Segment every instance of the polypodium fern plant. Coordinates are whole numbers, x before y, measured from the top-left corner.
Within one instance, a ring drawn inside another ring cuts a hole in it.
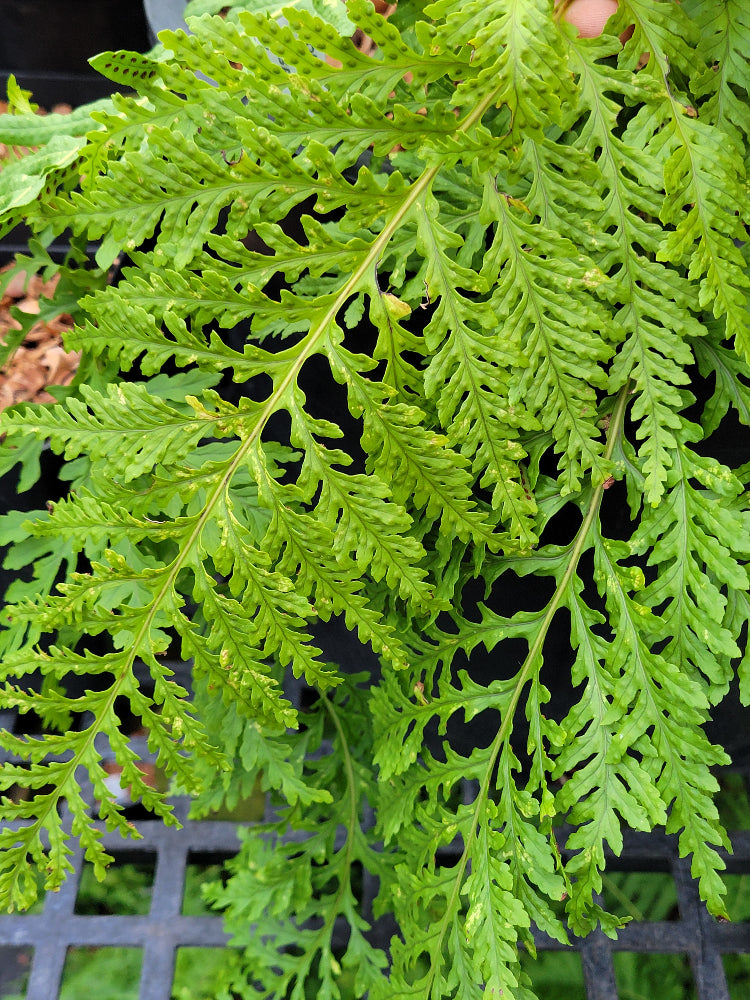
[[[2,747],[20,762],[2,767],[3,799],[0,892],[8,908],[30,904],[38,865],[54,890],[68,871],[71,837],[102,871],[101,826],[137,836],[107,785],[95,737],[105,732],[127,783],[154,813],[173,823],[167,800],[146,783],[117,714],[123,698],[145,726],[161,767],[194,796],[196,815],[239,800],[260,780],[275,805],[275,822],[247,829],[228,884],[212,889],[246,961],[221,996],[304,997],[534,997],[518,949],[533,949],[532,926],[560,939],[618,923],[597,905],[606,848],[620,852],[623,828],[675,832],[712,914],[723,915],[720,848],[730,847],[712,800],[715,768],[729,760],[702,728],[738,673],[742,702],[750,702],[750,670],[740,651],[749,613],[747,471],[718,461],[713,443],[728,419],[750,424],[748,281],[744,247],[750,23],[747,0],[623,0],[601,37],[581,38],[549,0],[403,0],[387,22],[364,0],[350,0],[346,15],[377,47],[371,58],[304,4],[285,9],[286,24],[257,11],[192,19],[192,34],[162,32],[162,54],[105,53],[93,62],[106,77],[135,89],[64,122],[33,117],[19,96],[0,139],[41,148],[3,173],[4,228],[23,220],[37,236],[32,259],[93,290],[76,300],[77,326],[66,342],[84,358],[77,382],[52,406],[17,406],[2,418],[4,465],[32,469],[44,441],[64,457],[70,495],[33,516],[7,513],[1,527],[15,567],[34,562],[33,580],[13,584],[2,631],[2,706],[39,717],[45,736],[2,735]],[[341,663],[327,656],[325,622],[342,622],[353,638]],[[373,920],[390,914],[398,926],[387,954],[367,934]],[[72,257],[57,266],[43,249],[59,234],[72,234]],[[481,714],[485,726],[468,747],[444,737]],[[174,682],[166,653],[192,663],[192,692]],[[372,913],[359,892],[363,870],[380,880]],[[304,709],[288,698],[292,674],[311,689]],[[545,710],[552,686],[568,695],[556,719]],[[80,792],[85,775],[93,784],[100,822]],[[105,287],[101,276],[124,253],[120,280]],[[97,241],[96,263],[84,264],[85,241]],[[456,845],[457,863],[439,864],[445,846]],[[149,667],[151,687],[138,685],[137,663]],[[562,629],[570,661],[550,641]]]

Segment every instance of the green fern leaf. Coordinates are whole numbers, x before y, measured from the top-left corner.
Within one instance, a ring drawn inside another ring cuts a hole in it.
[[[425,579],[425,571],[419,566],[424,554],[423,548],[409,533],[412,522],[405,510],[389,500],[389,490],[384,483],[371,476],[345,474],[333,468],[334,464],[347,464],[350,460],[343,451],[327,449],[317,440],[317,436],[338,437],[342,432],[334,425],[312,420],[304,411],[304,400],[298,389],[294,406],[290,408],[292,423],[291,444],[304,450],[305,456],[297,485],[307,499],[312,498],[320,487],[320,496],[314,511],[321,522],[333,527],[333,552],[340,561],[350,556],[361,569],[367,569],[375,581],[385,579],[387,585],[404,599],[422,607],[431,601],[432,593]]]
[[[519,369],[506,388],[509,413],[529,411],[533,420],[554,434],[557,450],[566,455],[565,491],[579,489],[583,472],[591,469],[596,479],[606,478],[601,458],[603,446],[597,424],[595,386],[603,386],[605,378],[602,366],[611,356],[612,347],[599,332],[606,329],[604,314],[592,292],[607,278],[584,257],[573,258],[572,246],[564,248],[560,237],[527,222],[489,178],[485,186],[484,217],[499,224],[495,241],[486,258],[483,272],[489,280],[498,280],[492,299],[494,315],[509,324],[511,350],[521,361],[513,366]],[[523,426],[534,428],[528,417],[515,418]]]
[[[651,101],[652,84],[611,68],[606,62],[615,42],[597,39],[577,42],[571,49],[575,67],[580,74],[581,97],[589,115],[575,144],[589,162],[595,162],[600,179],[592,175],[592,186],[602,194],[602,228],[613,232],[611,237],[596,233],[595,240],[602,248],[595,258],[604,272],[611,275],[611,293],[621,305],[614,318],[625,336],[609,375],[612,392],[620,390],[631,378],[639,392],[632,416],[640,422],[639,434],[646,478],[644,486],[647,502],[655,503],[663,493],[671,450],[676,446],[682,397],[677,387],[688,383],[684,368],[693,361],[687,336],[699,336],[704,332],[691,313],[694,304],[691,289],[678,273],[654,260],[662,239],[661,229],[649,218],[661,212],[663,179],[661,163],[631,129],[618,136],[616,129],[617,104],[605,95],[618,92],[624,100]],[[564,148],[546,144],[535,151],[550,160],[550,168],[567,171],[576,166],[577,160],[570,161]],[[544,199],[565,197],[567,203],[571,186],[568,181],[563,189],[544,186]],[[571,211],[576,211],[577,199],[569,201]]]
[[[729,844],[712,799],[726,754],[708,740],[703,726],[736,674],[742,700],[750,701],[750,658],[740,652],[749,619],[747,465],[733,471],[721,440],[729,408],[749,423],[748,364],[729,348],[747,349],[747,256],[743,221],[747,139],[747,15],[738,0],[712,8],[695,0],[622,0],[600,38],[581,38],[549,0],[402,2],[390,19],[354,0],[331,21],[329,0],[278,6],[254,0],[215,18],[216,0],[198,0],[190,34],[165,31],[158,54],[104,53],[95,65],[134,90],[69,119],[38,123],[44,148],[3,171],[1,214],[28,222],[36,241],[14,270],[60,277],[43,317],[61,305],[79,323],[65,344],[82,352],[78,376],[51,407],[20,407],[3,414],[0,472],[19,466],[22,489],[35,481],[43,440],[71,460],[63,474],[72,491],[46,511],[8,514],[0,524],[9,570],[31,566],[32,583],[13,583],[3,619],[0,707],[42,720],[40,737],[3,734],[2,788],[28,788],[0,805],[0,895],[3,905],[28,905],[36,891],[29,867],[48,867],[50,889],[67,874],[74,840],[103,875],[102,829],[133,835],[103,771],[99,747],[106,736],[126,783],[145,806],[174,823],[165,798],[149,786],[112,706],[122,697],[143,724],[152,754],[199,814],[248,806],[266,819],[247,833],[228,884],[210,889],[238,946],[214,992],[290,1000],[307,996],[476,1000],[488,994],[535,1000],[525,961],[539,929],[561,942],[598,927],[614,936],[622,922],[598,906],[607,851],[621,852],[624,829],[674,831],[712,914],[723,915],[722,854]],[[356,643],[339,664],[327,662],[328,624],[345,627],[379,659],[372,676],[359,673]],[[8,136],[33,138],[30,100],[11,83]],[[398,925],[387,954],[368,943],[374,914]],[[192,662],[191,694],[173,678],[166,652]],[[74,231],[69,258],[59,266],[46,246],[63,231]],[[454,732],[482,721],[489,729],[463,752]],[[369,56],[345,36],[354,25],[375,44]],[[122,253],[129,255],[111,288],[105,271]],[[371,910],[360,889],[373,877],[380,884]],[[553,680],[569,707],[554,715]],[[337,397],[316,399],[330,378]],[[96,240],[98,267],[83,252]]]
[[[720,425],[731,405],[734,409],[741,423],[746,426],[750,425],[750,399],[745,383],[750,377],[750,369],[745,361],[732,350],[722,346],[723,331],[710,329],[710,335],[695,342],[694,349],[696,358],[701,374],[706,377],[713,373],[716,381],[714,393],[706,403],[701,418],[701,424],[707,436],[711,435]]]
[[[52,136],[43,148],[15,161],[7,163],[0,174],[0,199],[2,206],[0,213],[0,236],[4,236],[14,228],[27,213],[28,208],[47,186],[59,183],[63,179],[77,176],[76,168],[78,164],[81,150],[85,144],[85,139],[77,135],[56,134]]]
[[[699,50],[706,68],[698,71],[692,83],[696,96],[706,98],[700,110],[704,117],[741,143],[743,135],[750,135],[750,114],[747,101],[747,82],[748,76],[747,41],[750,36],[750,18],[742,3],[730,0],[725,4],[713,9],[694,2],[688,5],[687,10],[701,32]]]
[[[689,277],[700,280],[700,304],[702,308],[710,307],[717,318],[725,317],[728,337],[736,337],[739,348],[747,355],[748,347],[745,338],[747,323],[746,291],[748,283],[741,254],[731,241],[744,238],[745,231],[741,221],[743,191],[736,161],[726,153],[726,137],[693,115],[694,109],[679,100],[667,83],[658,109],[650,107],[648,117],[642,110],[628,127],[630,133],[640,133],[639,142],[648,135],[647,149],[663,162],[666,196],[660,214],[661,221],[675,227],[664,236],[659,255],[662,260],[684,260],[689,266]],[[695,70],[694,52],[686,42],[696,31],[681,11],[678,15],[682,30],[676,34],[672,13],[661,3],[649,7],[636,0],[628,5],[635,19],[635,31],[627,49],[647,40],[646,47],[651,54],[648,70],[661,83],[671,62],[690,73]]]
[[[497,107],[505,106],[510,110],[513,134],[541,132],[543,124],[561,124],[563,102],[571,97],[572,81],[560,58],[556,28],[549,14],[548,5],[541,2],[525,3],[512,10],[504,3],[458,2],[451,0],[439,0],[425,8],[429,16],[446,19],[437,37],[452,48],[467,44],[472,46],[471,75],[457,86],[455,101],[458,106],[472,105],[490,97]]]
[[[30,406],[5,416],[5,431],[10,434],[26,433],[50,439],[53,449],[72,459],[86,450],[93,460],[116,458],[121,461],[125,481],[134,479],[168,457],[174,461],[190,453],[198,442],[219,429],[196,417],[191,418],[153,396],[140,384],[109,385],[106,394],[81,386],[81,399],[69,398],[66,409],[59,407]],[[148,434],[155,428],[159,428],[159,435]]]
[[[464,539],[472,537],[480,544],[496,550],[501,540],[493,534],[493,526],[471,499],[470,478],[461,456],[449,448],[447,439],[424,426],[421,412],[414,407],[388,401],[388,394],[358,372],[356,361],[345,350],[329,348],[327,353],[335,373],[350,386],[350,403],[363,418],[363,442],[375,470],[383,482],[390,483],[396,502],[425,510],[430,521],[440,518],[441,531]]]

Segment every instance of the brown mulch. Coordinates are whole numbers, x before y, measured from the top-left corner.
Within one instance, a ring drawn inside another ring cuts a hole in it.
[[[41,403],[54,402],[54,398],[46,391],[49,386],[71,384],[81,358],[78,352],[66,352],[63,346],[63,334],[74,326],[70,315],[62,314],[50,320],[40,320],[32,325],[23,342],[0,370],[0,411],[15,403],[26,401]],[[57,283],[57,276],[46,282],[39,276],[20,273],[14,277],[0,298],[0,342],[4,342],[9,331],[20,328],[21,324],[11,314],[10,309],[15,306],[23,313],[34,315],[40,313],[40,298],[50,298]],[[9,148],[0,142],[0,170],[4,161],[18,158],[27,151],[17,148]],[[58,113],[70,113],[70,105],[58,105],[51,110]],[[7,113],[7,103],[0,101],[0,114]],[[15,266],[11,263],[0,269],[0,275]]]
[[[26,401],[39,403],[54,402],[54,398],[46,391],[50,385],[69,385],[76,372],[80,359],[79,352],[66,352],[63,346],[63,336],[75,324],[69,314],[62,314],[49,320],[40,320],[32,325],[23,342],[15,351],[5,366],[0,369],[0,411],[15,403]],[[24,313],[35,314],[40,312],[40,297],[50,298],[57,282],[57,275],[45,283],[39,275],[32,275],[23,289],[25,275],[16,275],[0,300],[0,341],[4,341],[7,333],[13,329],[19,329],[22,325],[11,315],[10,308],[15,306]],[[0,274],[14,265],[10,264],[0,270]]]

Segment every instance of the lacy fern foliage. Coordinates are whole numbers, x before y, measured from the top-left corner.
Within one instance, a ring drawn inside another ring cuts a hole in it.
[[[624,0],[602,37],[581,40],[548,0],[402,2],[387,22],[367,1],[292,3],[278,22],[268,4],[239,4],[223,19],[217,3],[194,0],[191,33],[163,32],[161,56],[104,53],[94,61],[104,75],[135,88],[70,120],[37,120],[19,96],[0,139],[43,148],[0,176],[3,230],[23,219],[45,244],[67,230],[75,249],[60,270],[78,322],[67,343],[84,358],[76,383],[52,406],[17,406],[3,416],[2,468],[20,464],[27,484],[44,441],[64,457],[72,491],[45,511],[0,521],[9,566],[34,565],[32,582],[13,584],[3,616],[1,706],[38,716],[46,735],[0,737],[14,763],[1,768],[0,897],[8,908],[32,903],[38,864],[54,889],[69,869],[70,838],[79,839],[99,871],[109,861],[99,842],[102,824],[136,836],[106,782],[94,737],[106,733],[127,785],[168,822],[169,802],[145,781],[115,708],[124,701],[145,726],[160,766],[204,813],[264,789],[274,820],[247,830],[228,885],[210,890],[245,956],[244,972],[223,987],[245,997],[479,998],[534,996],[518,948],[534,951],[534,926],[559,939],[619,924],[597,904],[607,849],[622,850],[622,828],[675,832],[712,914],[723,915],[720,849],[730,846],[713,801],[716,768],[730,759],[703,728],[734,682],[750,702],[750,670],[740,648],[749,620],[747,468],[715,443],[729,423],[738,446],[750,420],[745,230],[750,14],[746,2]],[[382,918],[398,924],[387,955],[367,932]],[[192,692],[173,681],[168,657],[192,663]],[[345,37],[353,25],[376,44],[370,57]],[[348,631],[344,655],[329,653],[331,629]],[[363,870],[380,880],[376,900],[362,898]],[[86,265],[79,248],[98,240],[96,261]],[[97,818],[82,793],[84,777],[93,784]],[[117,258],[118,281],[103,280]],[[451,845],[458,863],[439,863]]]

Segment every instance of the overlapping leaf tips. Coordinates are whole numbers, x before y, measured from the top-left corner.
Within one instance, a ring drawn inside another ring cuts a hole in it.
[[[743,196],[748,120],[747,14],[735,1],[709,17],[706,5],[622,0],[611,35],[583,40],[541,0],[404,4],[388,22],[365,0],[352,0],[347,15],[377,46],[367,57],[310,3],[287,8],[283,25],[258,5],[232,18],[196,17],[191,33],[165,32],[161,58],[105,54],[97,62],[114,80],[133,79],[137,92],[96,107],[88,134],[77,114],[65,139],[56,120],[38,127],[48,146],[29,161],[29,184],[9,174],[5,220],[23,216],[44,239],[72,228],[76,241],[100,240],[99,269],[127,253],[118,282],[105,289],[102,269],[83,279],[79,255],[61,269],[82,293],[70,345],[83,354],[80,377],[54,407],[19,407],[3,415],[2,462],[31,481],[43,440],[64,459],[71,493],[44,512],[8,515],[0,526],[12,568],[35,564],[33,583],[16,582],[3,617],[1,707],[35,714],[47,732],[35,739],[5,734],[0,852],[1,903],[26,907],[37,890],[28,864],[48,867],[50,889],[67,874],[72,835],[102,872],[101,826],[133,832],[104,779],[96,738],[104,733],[134,795],[171,822],[166,798],[146,784],[115,708],[124,702],[143,723],[160,764],[205,814],[260,791],[268,798],[264,836],[248,831],[228,885],[212,889],[247,963],[216,989],[269,998],[414,998],[534,997],[519,949],[533,952],[534,926],[557,938],[619,923],[597,905],[606,850],[621,851],[624,827],[674,831],[713,914],[723,914],[720,850],[729,844],[712,801],[715,769],[727,759],[701,728],[730,685],[749,615],[747,473],[709,456],[728,411],[750,423],[747,353]],[[399,924],[388,957],[367,938],[374,920],[387,913]],[[192,663],[191,692],[173,681],[168,656]],[[352,638],[337,663],[328,648],[331,622]],[[459,728],[487,721],[490,731],[462,744]],[[364,898],[362,872],[380,880],[375,900]],[[739,666],[741,696],[750,698],[748,657]],[[33,136],[30,112],[8,134]],[[292,677],[308,691],[301,704],[291,698]]]

